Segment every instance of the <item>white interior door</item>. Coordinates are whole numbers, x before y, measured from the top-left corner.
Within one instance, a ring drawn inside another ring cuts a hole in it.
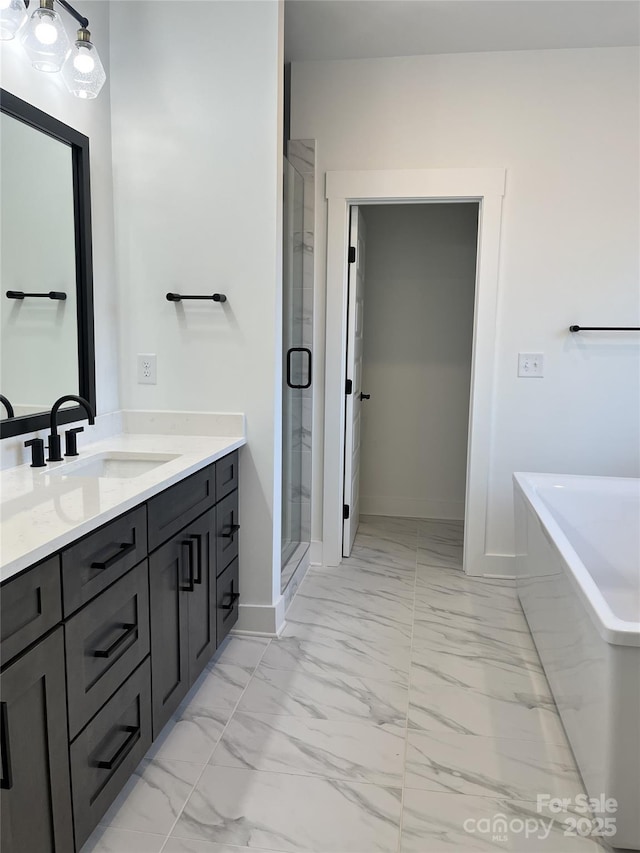
[[[361,433],[361,407],[363,344],[363,321],[365,274],[365,223],[358,206],[352,206],[350,220],[350,257],[348,283],[347,361],[346,370],[347,385],[346,390],[345,449],[344,499],[343,556],[349,557],[359,522],[360,437]]]

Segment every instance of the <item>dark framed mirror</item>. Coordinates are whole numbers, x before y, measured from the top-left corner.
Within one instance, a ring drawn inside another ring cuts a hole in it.
[[[0,89],[0,167],[3,175],[0,217],[1,226],[0,361],[0,393],[8,400],[15,416],[10,417],[5,405],[0,407],[0,439],[47,428],[51,406],[63,394],[79,394],[96,407],[89,138],[5,90]],[[60,409],[58,421],[65,424],[85,416],[77,405]]]

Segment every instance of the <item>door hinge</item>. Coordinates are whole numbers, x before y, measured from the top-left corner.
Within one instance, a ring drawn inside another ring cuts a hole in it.
[[[347,379],[346,381],[345,388],[345,394],[348,395],[352,394],[352,392],[353,384],[351,379]]]
[[[349,505],[345,504],[343,506],[343,518],[344,520],[348,520],[350,516],[350,509]]]
[[[356,249],[354,246],[350,246],[349,249],[348,258],[348,262],[353,264],[356,260]]]

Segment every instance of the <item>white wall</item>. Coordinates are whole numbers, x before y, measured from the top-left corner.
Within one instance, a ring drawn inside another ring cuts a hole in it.
[[[638,111],[640,100],[637,48],[490,53],[350,61],[295,63],[292,72],[292,136],[318,139],[318,177],[328,170],[482,167],[507,167],[507,188],[504,200],[496,367],[486,553],[514,554],[511,471],[526,470],[637,476],[640,472],[640,353],[637,334],[569,336],[568,325],[639,325]],[[323,284],[325,276],[326,206],[320,198],[317,211],[316,365],[323,362],[324,317]],[[517,351],[546,353],[545,379],[517,379]],[[314,455],[322,453],[323,402],[320,395],[314,406]],[[313,538],[320,537],[322,482],[315,478]],[[316,375],[316,388],[321,390],[323,377]]]
[[[363,391],[372,397],[363,403],[360,489],[362,513],[429,518],[464,518],[464,506],[478,214],[478,204],[362,205],[367,231],[364,329]]]
[[[126,408],[235,412],[246,412],[248,444],[241,455],[241,590],[244,609],[251,605],[271,607],[280,596],[281,323],[281,250],[282,6],[277,2],[184,2],[118,2],[111,5],[113,142],[118,272],[121,295],[121,347],[123,402]],[[157,353],[157,386],[136,384],[136,353]],[[207,302],[168,303],[164,295],[169,291],[191,294],[225,293],[229,299],[224,305]]]

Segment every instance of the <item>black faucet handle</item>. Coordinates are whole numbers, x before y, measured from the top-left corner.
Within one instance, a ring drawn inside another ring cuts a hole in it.
[[[32,458],[31,467],[45,467],[46,465],[44,454],[44,440],[40,438],[35,438],[25,442],[23,446],[32,448]]]
[[[65,433],[65,456],[78,456],[77,443],[77,434],[84,431],[84,427],[78,427],[76,428],[68,429]]]
[[[55,462],[62,461],[62,458],[60,444],[60,436],[56,433],[52,432],[48,437],[48,452],[47,461],[51,461]]]

